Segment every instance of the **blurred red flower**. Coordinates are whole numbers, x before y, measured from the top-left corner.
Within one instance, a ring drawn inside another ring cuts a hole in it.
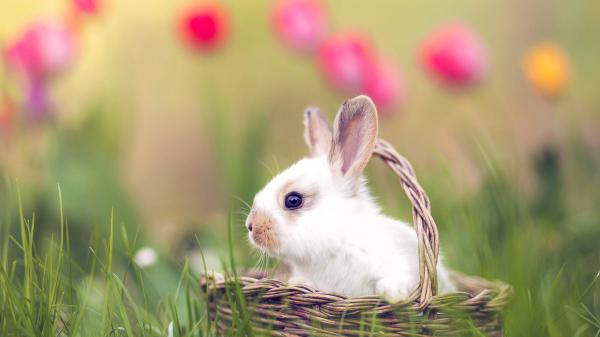
[[[487,69],[487,56],[483,45],[474,32],[462,23],[450,23],[439,28],[427,37],[421,47],[420,56],[421,62],[426,69],[443,83],[449,86],[458,87],[466,86],[474,84],[480,81],[483,77]]]
[[[179,30],[183,39],[191,48],[201,51],[210,51],[215,49],[221,45],[228,36],[229,30],[229,22],[228,13],[225,8],[218,3],[214,2],[205,2],[196,5],[186,10],[183,14],[179,22]]]
[[[406,86],[398,66],[387,60],[378,60],[373,66],[367,77],[362,93],[369,95],[380,111],[385,114],[401,107],[405,102],[407,97]]]
[[[359,93],[364,87],[369,73],[374,66],[375,56],[371,43],[364,35],[352,32],[335,35],[327,39],[320,45],[317,56],[317,59],[320,69],[328,83],[335,89],[351,93]]]
[[[9,44],[4,56],[8,66],[30,80],[34,78],[46,78],[60,73],[71,65],[75,57],[75,42],[71,31],[61,21],[43,21],[33,25],[25,30],[23,34]]]
[[[273,8],[271,19],[274,30],[276,34],[286,46],[295,51],[306,52],[313,51],[323,39],[327,32],[327,23],[325,10],[320,0],[278,0]]]
[[[100,0],[72,0],[72,2],[76,10],[83,13],[88,14],[96,14],[99,10],[99,4]]]

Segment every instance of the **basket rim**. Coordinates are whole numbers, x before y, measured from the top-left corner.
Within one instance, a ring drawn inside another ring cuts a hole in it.
[[[220,291],[226,291],[228,287],[238,284],[245,295],[260,293],[262,298],[268,301],[274,297],[281,297],[300,296],[305,300],[321,306],[326,306],[331,310],[341,313],[354,312],[384,314],[388,312],[394,312],[399,309],[423,312],[427,309],[446,307],[449,301],[460,307],[466,304],[471,306],[477,304],[497,311],[507,306],[515,294],[512,286],[500,280],[491,281],[477,276],[468,275],[455,271],[450,271],[450,275],[459,290],[437,294],[431,297],[428,307],[423,307],[418,300],[409,298],[392,304],[380,296],[374,295],[352,297],[334,293],[325,292],[311,286],[291,284],[281,280],[270,277],[263,277],[241,276],[236,273],[226,275],[213,271],[209,273],[203,273],[200,282],[201,288],[208,296],[212,297]]]

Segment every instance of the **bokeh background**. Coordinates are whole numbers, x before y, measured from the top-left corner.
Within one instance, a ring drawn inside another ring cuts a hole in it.
[[[2,236],[15,231],[15,190],[19,189],[25,214],[36,213],[38,243],[57,229],[60,189],[75,248],[85,252],[90,232],[106,233],[112,211],[118,225],[140,233],[140,245],[151,247],[159,256],[157,277],[165,278],[165,292],[176,279],[179,262],[202,246],[215,267],[226,253],[227,218],[231,213],[236,254],[247,267],[256,263],[244,238],[244,202],[251,203],[253,194],[276,173],[307,153],[302,137],[302,111],[309,105],[318,106],[331,120],[341,103],[364,88],[336,86],[326,76],[346,76],[329,69],[322,50],[330,37],[348,33],[372,53],[394,66],[385,69],[380,117],[381,135],[412,162],[431,199],[448,265],[458,270],[512,283],[517,296],[507,315],[507,335],[588,336],[599,332],[600,297],[595,281],[600,270],[600,66],[600,2],[580,0],[476,1],[310,1],[322,11],[324,21],[304,23],[316,26],[315,40],[303,41],[293,29],[293,20],[276,23],[273,14],[280,1],[130,1],[91,1],[99,6],[86,11],[66,0],[3,0],[0,6],[0,40],[5,64],[0,71],[0,169],[4,175],[0,208],[6,219]],[[32,102],[33,75],[16,66],[7,52],[28,28],[47,20],[59,21],[72,36],[71,56],[56,71],[40,80],[44,100]],[[410,208],[392,174],[380,163],[371,163],[368,169],[371,187],[388,214],[410,220]],[[185,21],[207,5],[218,25],[215,35],[197,36]],[[436,57],[436,47],[426,47],[431,40],[446,47]],[[456,40],[447,33],[457,26],[461,32]]]

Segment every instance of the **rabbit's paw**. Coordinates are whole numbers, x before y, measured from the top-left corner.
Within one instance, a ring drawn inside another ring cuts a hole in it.
[[[376,284],[376,294],[384,298],[391,303],[395,303],[400,301],[406,299],[415,288],[414,284],[404,277],[390,276],[380,279]]]

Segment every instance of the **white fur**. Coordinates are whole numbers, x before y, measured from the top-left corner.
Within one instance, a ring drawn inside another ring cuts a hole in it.
[[[255,196],[253,210],[259,210],[270,218],[279,244],[273,249],[259,248],[289,264],[292,270],[290,282],[310,285],[320,290],[350,296],[379,295],[393,302],[404,299],[417,287],[419,280],[419,266],[416,232],[408,225],[384,215],[369,193],[361,176],[354,182],[348,182],[346,177],[333,170],[327,153],[314,157],[304,158],[276,176]],[[285,209],[281,190],[291,182],[300,190],[307,190],[314,194],[309,207],[292,211]],[[441,261],[437,265],[441,292],[453,290]],[[288,212],[296,212],[292,217]]]

